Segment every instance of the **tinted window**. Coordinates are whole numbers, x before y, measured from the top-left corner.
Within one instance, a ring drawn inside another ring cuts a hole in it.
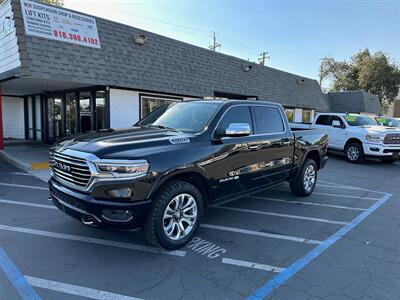
[[[230,107],[221,120],[218,126],[218,129],[220,129],[224,130],[228,128],[229,124],[234,123],[246,123],[250,125],[251,129],[251,133],[253,133],[252,124],[252,120],[250,110],[248,106],[236,106],[231,108]]]
[[[330,116],[328,115],[321,115],[321,117],[320,115],[316,121],[316,124],[319,125],[330,125],[329,122]]]
[[[341,118],[337,116],[332,116],[329,122],[330,127],[331,126],[334,120],[335,121],[339,121],[341,123],[339,124],[343,126],[344,124]]]
[[[284,127],[282,118],[280,113],[278,109],[276,108],[264,106],[257,106],[252,110],[254,110],[256,130],[257,130],[257,134],[279,133],[284,131]]]

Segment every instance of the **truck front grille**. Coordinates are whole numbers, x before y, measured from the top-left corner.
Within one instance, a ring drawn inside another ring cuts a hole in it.
[[[400,134],[387,134],[384,139],[384,144],[400,144]]]
[[[85,159],[80,158],[67,155],[56,152],[50,152],[50,165],[54,175],[58,179],[67,183],[81,187],[86,187],[89,182],[91,177],[91,173],[88,165]]]

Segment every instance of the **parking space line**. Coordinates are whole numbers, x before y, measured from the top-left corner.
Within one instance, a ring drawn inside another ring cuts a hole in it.
[[[14,175],[29,176],[33,176],[31,174],[20,172],[15,172],[11,173]]]
[[[287,218],[303,220],[319,222],[332,224],[343,225],[347,225],[348,223],[346,222],[331,220],[326,219],[309,217],[294,215],[277,213],[271,212],[246,209],[232,207],[222,206],[216,206],[213,208],[228,210],[241,212],[258,214],[265,215],[280,217]]]
[[[367,197],[347,195],[337,194],[331,193],[313,192],[313,194],[318,195],[327,196],[336,197],[349,198],[353,199],[368,200],[377,201],[381,199],[379,198]]]
[[[39,278],[30,276],[24,276],[30,284],[35,287],[51,290],[67,294],[84,297],[91,299],[104,300],[139,300],[140,298],[131,297],[119,294],[108,292],[101,290],[90,288],[69,284]]]
[[[340,239],[381,206],[393,195],[386,192],[384,196],[365,211],[360,214],[352,221],[347,225],[343,227],[332,235],[319,245],[288,267],[283,271],[268,281],[263,285],[257,289],[252,294],[247,297],[247,300],[254,300],[263,299],[271,294],[276,289],[296,274],[317,257]]]
[[[262,264],[250,262],[248,261],[239,260],[227,258],[223,257],[225,258],[222,258],[222,263],[231,265],[235,265],[237,266],[251,268],[267,271],[276,272],[274,273],[279,273],[285,270],[284,268]]]
[[[16,205],[27,206],[40,208],[53,209],[57,209],[55,206],[40,204],[25,202],[10,200],[4,199],[0,199],[0,203],[11,204]]]
[[[140,251],[159,254],[163,254],[182,257],[186,255],[186,251],[177,250],[173,251],[168,251],[164,250],[154,247],[129,243],[120,242],[89,237],[46,231],[34,229],[15,226],[1,225],[0,223],[0,230],[7,231],[22,233],[52,238],[77,241],[82,242],[101,245],[109,246],[127,249]]]
[[[311,194],[314,195],[318,195],[334,197],[338,197],[354,199],[367,200],[371,200],[376,201],[380,200],[380,198],[368,197],[358,196],[350,195],[338,194],[334,193],[330,193],[316,192],[315,191]],[[274,191],[280,191],[287,192],[287,190],[279,189],[271,189]],[[333,188],[337,188],[339,187],[333,186],[328,186]],[[324,185],[318,185],[321,186],[326,186]]]
[[[23,300],[41,300],[40,296],[36,292],[8,256],[2,247],[0,247],[0,270],[3,270],[4,273],[10,281],[19,294]]]
[[[0,186],[4,186],[17,187],[31,189],[45,190],[47,191],[50,190],[46,187],[33,186],[29,185],[24,185],[8,183],[0,182]]]
[[[375,193],[379,194],[386,195],[387,193],[380,191],[376,191],[362,188],[350,186],[339,185],[325,184],[317,184],[316,188],[317,186],[321,187],[336,188],[346,189],[350,190],[354,190],[366,192]],[[324,181],[319,180],[322,182]]]
[[[251,235],[264,237],[271,238],[286,240],[290,241],[311,244],[315,244],[317,245],[323,242],[315,240],[285,235],[275,234],[262,232],[238,228],[224,226],[208,224],[201,224],[200,227],[205,228],[219,230],[231,232]]]
[[[333,208],[350,210],[363,211],[367,209],[352,207],[344,206],[329,204],[318,203],[310,202],[297,201],[287,200],[274,198],[255,196],[250,196],[250,198],[254,198],[255,199],[271,201],[276,202],[281,202],[291,204],[289,203],[307,205],[316,206]]]

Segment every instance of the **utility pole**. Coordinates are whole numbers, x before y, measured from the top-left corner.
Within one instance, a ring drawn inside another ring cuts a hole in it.
[[[259,63],[264,66],[265,66],[266,60],[266,59],[270,59],[270,56],[266,55],[270,52],[265,51],[261,53],[259,59]]]
[[[219,43],[217,43],[216,38],[216,34],[215,32],[211,32],[213,33],[213,44],[209,46],[209,49],[215,51],[216,51],[216,49],[221,47],[221,44]]]

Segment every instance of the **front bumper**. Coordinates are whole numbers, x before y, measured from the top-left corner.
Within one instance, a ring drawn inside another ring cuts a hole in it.
[[[328,156],[325,156],[321,158],[320,165],[320,169],[324,168],[326,165],[328,161]]]
[[[398,156],[400,152],[400,145],[387,145],[381,144],[367,143],[363,143],[363,146],[364,154],[369,156],[388,157],[394,156]]]
[[[109,200],[105,201],[96,199],[89,195],[63,187],[52,179],[49,182],[50,198],[54,205],[62,211],[74,218],[79,220],[85,224],[104,228],[133,229],[143,226],[147,216],[150,205],[150,201],[135,201],[134,203],[126,202],[118,202]],[[105,216],[103,211],[104,209],[113,210],[124,210],[131,211],[132,215],[129,219],[121,221],[111,220]]]

